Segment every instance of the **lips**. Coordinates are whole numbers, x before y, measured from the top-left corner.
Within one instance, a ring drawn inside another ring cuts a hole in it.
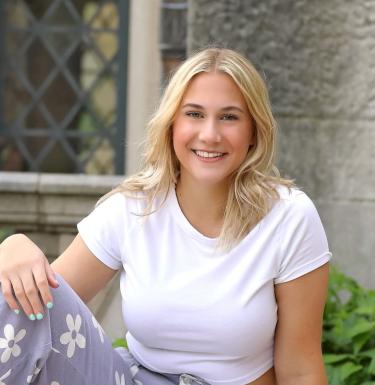
[[[206,159],[218,158],[222,157],[227,153],[209,151],[199,150],[193,150],[193,151],[198,157]]]

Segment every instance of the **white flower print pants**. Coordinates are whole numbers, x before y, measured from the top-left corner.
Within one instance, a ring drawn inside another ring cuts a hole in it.
[[[58,274],[59,288],[51,289],[54,300],[54,307],[49,310],[45,308],[44,319],[32,321],[22,312],[18,315],[13,312],[5,301],[0,290],[0,385],[25,385],[29,384],[46,385],[157,385],[210,385],[203,380],[187,374],[164,374],[151,371],[139,364],[126,348],[113,348],[111,342],[88,308],[69,285]]]

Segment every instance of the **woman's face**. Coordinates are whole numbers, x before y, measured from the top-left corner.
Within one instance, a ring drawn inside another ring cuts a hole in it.
[[[191,81],[186,91],[181,104],[177,111],[173,126],[173,145],[176,156],[180,163],[180,174],[181,180],[188,180],[199,185],[228,184],[230,175],[237,170],[245,159],[250,146],[254,143],[254,130],[251,116],[249,112],[243,95],[231,77],[221,72],[199,73]]]

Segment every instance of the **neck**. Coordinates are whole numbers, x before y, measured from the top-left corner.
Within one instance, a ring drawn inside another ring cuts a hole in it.
[[[181,178],[178,182],[176,188],[176,193],[180,207],[185,216],[194,227],[203,234],[209,237],[217,237],[220,233],[223,222],[225,208],[227,200],[228,190],[228,186],[204,185],[197,188],[196,184],[191,187],[189,182]]]

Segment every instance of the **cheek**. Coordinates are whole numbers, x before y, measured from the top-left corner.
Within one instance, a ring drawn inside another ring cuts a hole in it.
[[[247,153],[251,145],[254,144],[254,136],[252,130],[250,130],[246,128],[244,128],[244,129],[237,133],[238,134],[232,137],[232,142],[235,147],[242,153],[245,152]]]
[[[183,133],[179,127],[178,129],[175,125],[172,131],[172,144],[174,152],[174,153],[178,161],[181,162],[183,158],[183,152],[186,144],[185,142]]]
[[[176,148],[181,149],[187,146],[189,142],[191,139],[191,131],[187,129],[180,125],[174,125],[172,131],[172,138],[173,146],[176,150]]]

